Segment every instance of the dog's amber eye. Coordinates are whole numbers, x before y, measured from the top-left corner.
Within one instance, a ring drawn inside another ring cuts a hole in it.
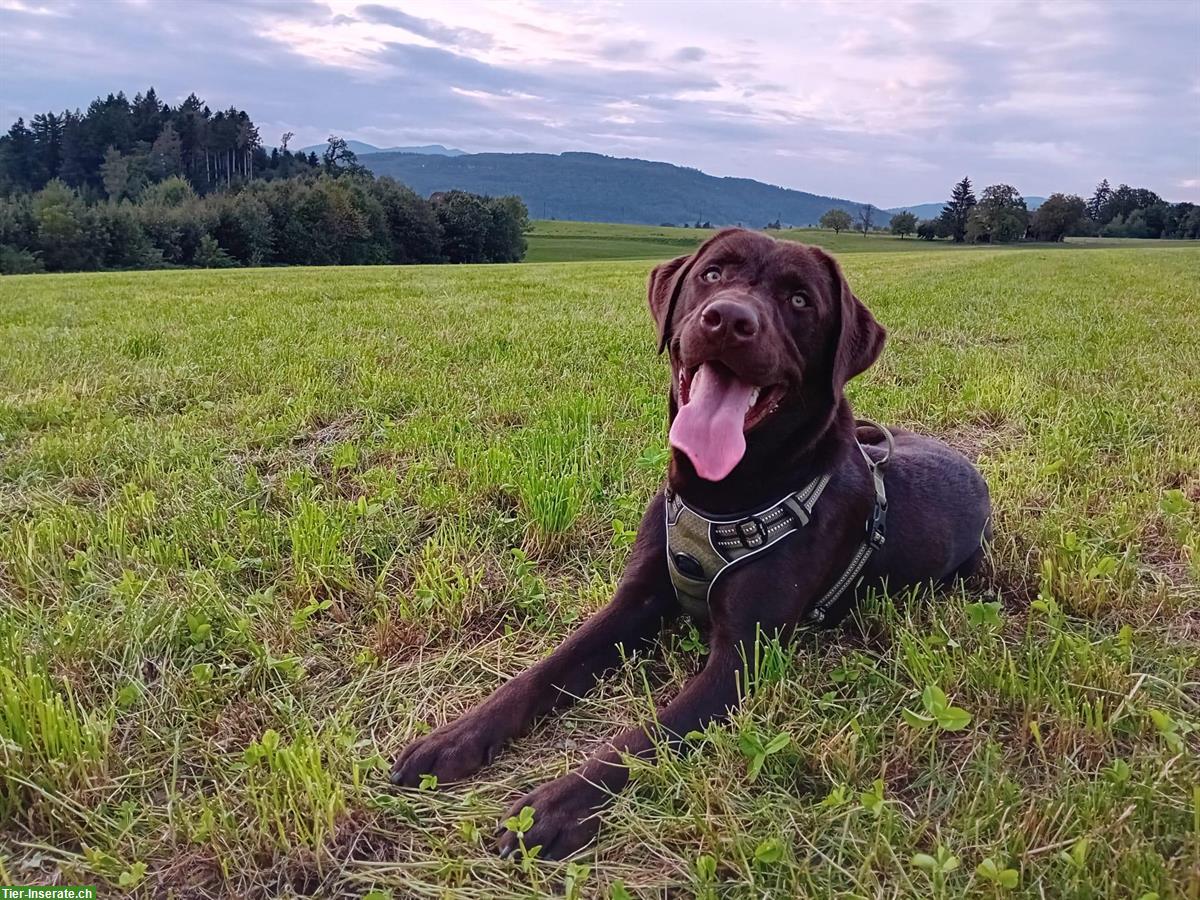
[[[721,280],[721,271],[719,267],[713,266],[706,269],[701,275],[701,279],[708,283],[715,283]]]
[[[790,302],[793,308],[799,309],[805,307],[808,302],[807,294],[803,291],[796,291],[791,295]]]

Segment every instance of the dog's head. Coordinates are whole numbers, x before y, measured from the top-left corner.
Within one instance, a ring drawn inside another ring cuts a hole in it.
[[[836,261],[820,249],[741,229],[729,229],[718,232],[693,253],[656,266],[649,279],[649,305],[659,331],[660,349],[669,349],[673,373],[670,440],[704,480],[720,481],[730,474],[747,453],[747,443],[781,444],[822,413],[827,414],[842,401],[844,383],[873,364],[882,349],[886,333],[851,290]]]

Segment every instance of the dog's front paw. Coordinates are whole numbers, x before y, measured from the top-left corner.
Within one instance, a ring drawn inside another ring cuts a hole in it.
[[[436,730],[412,743],[404,749],[393,765],[390,778],[394,785],[417,788],[426,775],[436,776],[438,783],[459,781],[469,776],[491,761],[504,739],[491,724],[477,716],[467,715]]]
[[[538,846],[537,859],[564,859],[581,850],[594,839],[599,829],[598,812],[606,803],[610,795],[575,772],[543,784],[513,804],[497,829],[497,849],[502,857],[521,852],[522,846],[529,851]],[[512,818],[520,819],[524,807],[533,808],[532,823],[518,835],[518,829],[505,824]]]

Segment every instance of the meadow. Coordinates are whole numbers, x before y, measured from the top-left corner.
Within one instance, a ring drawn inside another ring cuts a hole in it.
[[[526,262],[553,262],[610,259],[638,259],[659,260],[687,253],[716,231],[712,229],[545,220],[534,220],[528,233]],[[782,238],[820,246],[835,254],[870,252],[930,252],[975,249],[1009,250],[1137,247],[1184,248],[1196,245],[1193,241],[1123,239],[1117,238],[1071,238],[1060,244],[1027,243],[977,247],[945,240],[923,241],[911,235],[903,238],[887,233],[872,233],[867,236],[854,232],[835,233],[829,229],[807,228],[789,228],[769,233]],[[877,212],[876,223],[886,225],[889,216]]]
[[[101,896],[596,897],[1195,897],[1200,895],[1200,370],[1200,248],[976,250],[844,235],[901,252],[841,253],[850,283],[892,333],[882,360],[849,390],[858,414],[943,436],[978,462],[993,492],[997,537],[984,575],[953,591],[873,598],[843,629],[806,634],[793,647],[762,639],[744,706],[727,726],[709,728],[682,756],[637,765],[633,785],[607,812],[597,847],[571,864],[498,860],[487,845],[497,817],[524,789],[569,770],[616,731],[647,718],[703,661],[704,635],[683,622],[664,636],[660,653],[632,659],[571,712],[543,723],[469,783],[402,793],[386,784],[387,764],[409,739],[458,714],[546,652],[612,594],[642,509],[665,475],[666,361],[656,356],[643,293],[650,260],[687,252],[681,236],[667,230],[635,260],[493,266],[183,271],[3,277],[0,294],[0,883],[100,884]],[[602,253],[632,252],[621,234]]]
[[[647,259],[660,260],[688,252],[717,230],[711,229],[545,220],[534,220],[527,236],[528,247],[526,262],[553,262],[601,259]],[[834,253],[849,252],[879,252],[962,248],[948,241],[924,242],[912,236],[901,238],[888,234],[835,233],[826,229],[804,228],[770,232],[777,236],[822,246]]]

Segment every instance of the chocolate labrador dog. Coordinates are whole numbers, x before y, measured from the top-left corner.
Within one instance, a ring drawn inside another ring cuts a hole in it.
[[[523,841],[546,858],[562,858],[586,846],[598,832],[597,812],[628,782],[625,754],[647,757],[728,714],[737,701],[739,677],[759,632],[788,634],[815,623],[834,624],[871,588],[899,589],[966,576],[978,565],[990,534],[987,484],[968,460],[938,440],[904,431],[857,425],[843,390],[847,381],[875,363],[886,333],[851,290],[836,261],[820,249],[733,228],[712,236],[694,253],[657,266],[649,277],[649,306],[673,372],[669,401],[671,459],[667,484],[650,502],[614,598],[548,657],[504,685],[471,712],[415,741],[402,752],[391,771],[393,784],[415,787],[426,773],[445,783],[467,778],[544,714],[573,702],[628,653],[651,645],[665,623],[683,612],[708,620],[710,652],[705,666],[658,715],[653,726],[625,731],[575,772],[542,785],[513,804],[510,814],[532,806],[535,822]],[[498,833],[499,851],[506,856],[518,848],[514,833]]]

